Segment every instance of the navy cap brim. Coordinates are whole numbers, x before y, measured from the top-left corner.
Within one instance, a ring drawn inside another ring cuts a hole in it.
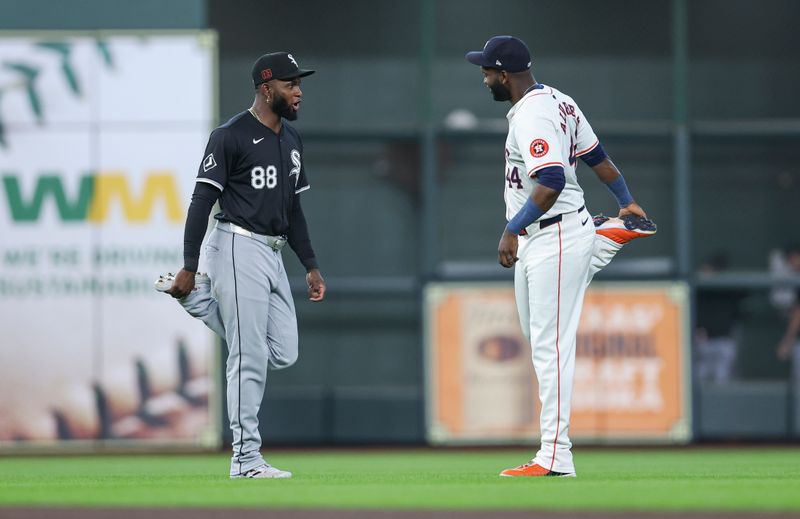
[[[299,69],[286,76],[272,78],[284,81],[305,77],[315,73],[315,70],[303,69]]]
[[[497,68],[495,64],[487,60],[484,56],[482,51],[471,51],[473,52],[468,52],[465,56],[468,61],[473,64],[484,67],[491,68]]]

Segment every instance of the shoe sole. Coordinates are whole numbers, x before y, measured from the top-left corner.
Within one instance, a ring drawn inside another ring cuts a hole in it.
[[[230,479],[288,479],[293,478],[291,474],[287,475],[276,475],[272,476],[250,477],[244,476],[242,475],[230,476]]]
[[[154,283],[154,287],[156,291],[161,292],[165,292],[172,288],[175,277],[169,278],[160,278]],[[205,283],[209,283],[210,281],[207,275],[203,274],[200,279],[196,278],[195,283],[196,288],[193,291],[197,289],[198,286]]]
[[[626,228],[631,231],[649,234],[654,234],[657,230],[657,225],[651,220],[639,216],[629,215],[621,218]]]
[[[600,229],[595,231],[596,233],[609,239],[619,244],[625,244],[635,239],[639,238],[648,237],[654,235],[656,231],[649,232],[635,231],[622,228],[612,228],[610,229]]]
[[[171,288],[173,283],[171,280],[167,285],[167,282],[157,281],[154,285],[155,290],[159,292],[165,292]]]
[[[554,473],[538,476],[517,475],[513,475],[500,473],[499,476],[508,478],[523,477],[570,477],[574,478],[577,477],[576,473]]]
[[[648,219],[639,216],[629,215],[618,219],[624,225],[620,228],[616,222],[612,227],[602,229],[603,225],[610,219],[607,219],[595,229],[596,233],[616,243],[623,245],[635,239],[654,235],[657,231],[657,227],[655,223]]]
[[[547,477],[560,477],[575,478],[578,476],[574,473],[570,474],[551,474],[540,476],[527,476],[521,475],[517,476],[505,474],[500,474],[499,477],[512,478],[520,478],[520,477],[524,478]]]

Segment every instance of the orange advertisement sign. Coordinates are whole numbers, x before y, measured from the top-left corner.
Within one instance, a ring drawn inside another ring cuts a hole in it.
[[[687,441],[690,434],[689,382],[686,326],[687,291],[681,283],[593,284],[586,296],[576,344],[576,359],[572,408],[571,435],[575,438],[620,440]],[[427,336],[427,379],[428,437],[434,443],[482,443],[538,439],[539,400],[529,345],[522,335],[512,286],[504,284],[434,284],[426,290]]]

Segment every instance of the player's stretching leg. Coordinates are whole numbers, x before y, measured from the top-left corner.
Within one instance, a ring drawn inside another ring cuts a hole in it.
[[[211,296],[211,281],[208,275],[198,272],[195,276],[195,287],[190,294],[178,300],[182,307],[193,317],[197,318],[221,338],[225,339],[225,330],[223,322],[219,313],[219,307],[218,302]],[[159,276],[155,284],[156,290],[160,292],[166,292],[171,289],[175,278],[174,274],[170,273]]]
[[[621,218],[615,217],[607,217],[601,214],[593,217],[593,221],[595,228],[595,239],[591,261],[587,279],[587,284],[593,279],[594,275],[605,267],[627,243],[634,239],[654,235],[657,230],[656,223],[646,218],[631,214],[626,215]]]

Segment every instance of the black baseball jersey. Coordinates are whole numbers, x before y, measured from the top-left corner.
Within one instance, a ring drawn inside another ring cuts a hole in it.
[[[214,218],[223,221],[228,221],[256,233],[277,236],[286,234],[289,227],[289,218],[296,195],[310,188],[303,167],[303,146],[298,132],[284,121],[279,135],[260,123],[248,110],[238,114],[212,132],[198,173],[197,182],[205,182],[221,190],[219,201],[221,210]]]

